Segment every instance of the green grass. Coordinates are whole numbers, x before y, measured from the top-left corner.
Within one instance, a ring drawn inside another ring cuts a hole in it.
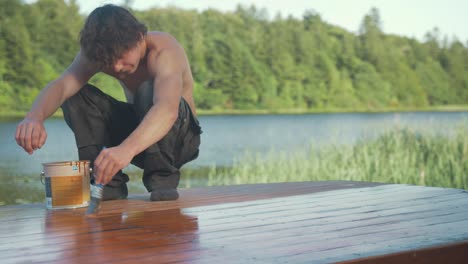
[[[2,183],[0,186],[0,206],[4,205],[17,204],[22,204],[38,202],[43,202],[45,198],[45,187],[40,183],[38,175],[32,176],[25,176],[21,177],[9,175],[0,175],[0,180]]]
[[[301,150],[293,153],[272,150],[266,155],[251,153],[245,153],[243,157],[235,160],[233,167],[219,167],[203,168],[199,170],[188,170],[190,180],[207,178],[207,186],[218,185],[303,181],[345,180],[407,184],[468,189],[468,130],[466,125],[458,128],[456,135],[450,137],[441,135],[428,134],[418,134],[407,129],[389,131],[383,135],[373,140],[362,140],[351,146],[336,146],[326,147],[318,150],[312,145],[306,150]],[[189,188],[192,183],[184,182]]]

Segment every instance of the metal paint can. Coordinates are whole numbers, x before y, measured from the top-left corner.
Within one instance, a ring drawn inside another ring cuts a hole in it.
[[[43,163],[43,171],[41,174],[41,181],[44,182],[46,195],[45,201],[47,209],[65,209],[85,207],[89,205],[90,197],[90,161],[86,160],[80,161],[68,161]]]

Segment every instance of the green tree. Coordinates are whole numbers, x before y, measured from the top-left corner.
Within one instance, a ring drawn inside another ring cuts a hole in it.
[[[318,109],[325,110],[333,108],[378,110],[390,107],[423,107],[429,105],[468,104],[468,47],[455,38],[449,41],[436,27],[427,33],[424,41],[383,33],[380,11],[374,7],[364,16],[358,35],[323,21],[320,14],[311,9],[305,11],[302,18],[284,17],[279,13],[271,20],[267,11],[253,6],[238,6],[235,11],[225,13],[210,9],[202,12],[171,7],[137,11],[130,9],[134,1],[125,1],[124,5],[152,30],[168,32],[179,40],[189,58],[194,79],[195,99],[198,106],[202,109],[226,110],[233,109]],[[20,0],[0,0],[0,109],[4,111],[27,110],[41,88],[61,73],[70,63],[79,49],[78,35],[84,21],[75,0],[41,0],[31,3],[26,3]],[[109,76],[100,73],[90,81],[118,99],[125,100],[118,82]]]
[[[382,22],[380,18],[380,14],[377,8],[373,7],[370,11],[364,18],[361,25],[360,32],[361,43],[362,47],[360,52],[363,59],[377,66],[382,63],[383,58],[382,58],[385,53],[385,48],[383,45],[383,38],[384,36],[381,28],[382,26]]]

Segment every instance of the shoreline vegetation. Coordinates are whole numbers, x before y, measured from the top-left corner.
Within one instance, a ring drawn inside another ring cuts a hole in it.
[[[288,17],[280,14],[270,14],[264,9],[239,5],[233,12],[222,12],[215,10],[197,11],[171,7],[133,10],[134,15],[152,31],[162,31],[174,36],[185,50],[190,63],[194,81],[194,99],[200,114],[279,114],[345,112],[444,111],[453,111],[460,108],[466,110],[468,102],[468,45],[454,36],[449,38],[436,28],[428,31],[422,40],[385,33],[382,29],[383,22],[378,8],[372,8],[363,17],[360,27],[353,33],[329,23],[318,13],[312,9],[306,10],[301,18]],[[29,109],[42,88],[55,79],[68,67],[79,50],[78,36],[86,17],[79,13],[79,7],[74,1],[56,0],[39,0],[31,3],[19,0],[0,1],[0,16],[7,18],[0,21],[0,50],[6,50],[4,56],[0,56],[0,116],[20,116]],[[103,73],[98,73],[89,82],[119,101],[125,97],[118,81]]]
[[[317,149],[313,142],[305,148],[291,152],[271,149],[267,154],[246,152],[239,157],[234,157],[232,166],[183,167],[179,188],[187,188],[205,186],[283,182],[320,181],[338,180],[361,181],[395,184],[409,184],[436,187],[464,189],[468,190],[468,127],[466,122],[460,124],[452,135],[435,134],[430,132],[420,133],[406,128],[392,129],[374,139],[362,139],[351,145],[341,145],[335,144]],[[44,202],[44,188],[38,180],[36,175],[16,175],[12,172],[0,172],[0,205]],[[130,176],[129,191],[141,193],[147,192],[141,183],[141,170],[136,170],[124,171]]]
[[[317,149],[313,142],[304,149],[289,152],[271,149],[267,154],[245,152],[242,156],[234,158],[232,166],[220,167],[182,168],[181,188],[188,188],[201,185],[206,186],[286,182],[317,181],[342,180],[375,182],[393,184],[408,184],[434,187],[453,188],[468,190],[468,134],[468,123],[460,123],[453,135],[448,136],[429,132],[423,133],[415,132],[407,128],[398,128],[392,129],[374,139],[362,139],[351,145],[341,145],[335,144]],[[137,182],[141,179],[139,173],[129,173],[130,177]]]
[[[388,113],[411,112],[468,112],[468,105],[444,105],[442,106],[416,107],[393,108],[371,109],[366,108],[356,109],[342,109],[338,108],[326,109],[285,109],[271,110],[257,109],[243,110],[239,109],[225,110],[215,110],[197,109],[197,114],[200,116],[223,115],[268,115],[275,114],[279,115],[300,114],[325,114],[348,113]],[[25,111],[0,111],[0,120],[23,119],[28,112]],[[50,117],[53,118],[62,118],[63,115],[60,109]]]

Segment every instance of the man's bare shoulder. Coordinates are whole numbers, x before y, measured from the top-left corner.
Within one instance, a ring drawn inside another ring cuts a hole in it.
[[[167,70],[183,72],[186,64],[185,56],[185,52],[181,45],[177,41],[176,39],[169,35],[167,35],[162,38],[160,36],[152,37],[149,41],[154,41],[154,45],[150,45],[148,50],[147,57],[147,63],[149,71],[155,73]]]
[[[181,45],[175,37],[168,33],[164,32],[153,31],[147,33],[147,40],[149,45],[147,46],[151,49],[160,50],[170,50],[172,49],[179,50],[183,49]]]
[[[151,32],[147,32],[147,36],[151,38],[155,38],[159,40],[158,41],[164,40],[169,41],[173,41],[177,42],[176,38],[170,34],[166,32],[158,31],[149,31]]]
[[[91,61],[80,51],[79,51],[71,64],[68,69],[69,72],[74,73],[81,73],[94,74],[100,71],[96,64]]]
[[[81,52],[78,52],[74,59],[67,69],[63,72],[61,76],[64,77],[66,76],[70,76],[76,79],[81,83],[85,83],[93,76],[97,73],[99,72],[99,68],[87,58]]]

